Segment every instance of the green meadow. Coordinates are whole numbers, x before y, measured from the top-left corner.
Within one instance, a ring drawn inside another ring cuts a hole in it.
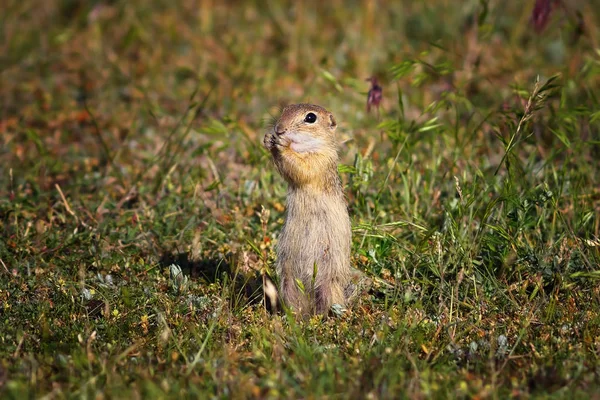
[[[600,4],[596,1],[324,1],[320,2],[234,1],[5,0],[0,6],[0,397],[10,399],[115,398],[296,398],[411,399],[600,398]],[[345,313],[299,320],[290,313],[266,309],[262,287],[266,279],[277,281],[273,268],[278,235],[285,217],[286,184],[275,170],[261,141],[284,104],[312,102],[331,110],[338,122],[340,167],[353,227],[352,266],[380,284],[362,292]],[[367,112],[369,77],[376,77],[384,92],[381,104]]]

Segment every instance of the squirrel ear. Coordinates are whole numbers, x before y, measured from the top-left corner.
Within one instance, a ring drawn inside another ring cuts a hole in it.
[[[330,129],[334,132],[337,126],[337,123],[333,115],[331,114],[329,114],[330,122]]]

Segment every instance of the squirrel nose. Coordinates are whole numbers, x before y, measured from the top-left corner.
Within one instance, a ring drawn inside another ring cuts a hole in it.
[[[285,129],[280,129],[280,128],[277,124],[274,129],[276,135],[280,136],[285,133]]]

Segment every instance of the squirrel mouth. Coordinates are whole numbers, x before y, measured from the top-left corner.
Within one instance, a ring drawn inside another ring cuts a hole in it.
[[[290,131],[286,130],[280,131],[274,129],[270,137],[264,139],[269,141],[269,147],[274,148],[276,147],[282,149],[287,148],[298,154],[307,153],[316,153],[322,151],[326,144],[322,139],[300,131]]]
[[[304,133],[298,132],[288,132],[286,137],[289,141],[289,147],[294,151],[298,153],[312,153],[321,151],[323,149],[324,143],[321,139]]]

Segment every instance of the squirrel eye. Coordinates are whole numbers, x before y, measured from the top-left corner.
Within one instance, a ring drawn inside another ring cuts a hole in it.
[[[305,117],[304,121],[308,123],[313,123],[317,120],[317,116],[314,113],[310,112]]]

